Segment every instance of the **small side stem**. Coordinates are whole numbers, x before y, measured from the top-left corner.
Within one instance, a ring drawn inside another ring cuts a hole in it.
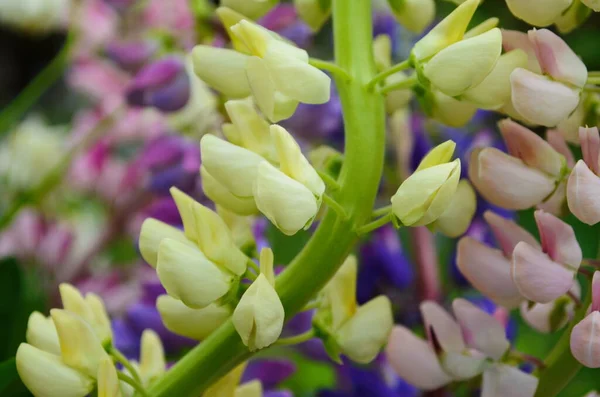
[[[134,380],[141,385],[142,381],[137,371],[125,356],[116,348],[112,347],[108,353],[114,358],[116,362],[118,362],[122,364],[124,368],[128,370]]]
[[[351,80],[351,77],[348,72],[341,67],[334,63],[314,58],[310,58],[309,64],[319,69],[329,72],[338,78],[347,81]]]
[[[516,350],[511,350],[509,355],[521,361],[530,363],[534,365],[539,369],[543,369],[545,368],[545,364],[542,360],[537,357],[527,354],[521,352]]]
[[[340,189],[340,186],[336,179],[335,179],[331,176],[328,174],[322,171],[317,170],[318,174],[325,183],[329,189],[336,191]]]
[[[248,257],[247,263],[248,267],[252,269],[257,273],[255,274],[260,274],[260,268],[254,261],[249,258]]]
[[[373,211],[372,216],[374,218],[384,215],[392,211],[392,206],[391,204],[377,209]]]
[[[577,308],[581,307],[582,303],[580,299],[571,291],[568,291],[566,295],[573,301],[576,307]]]
[[[410,68],[410,63],[408,59],[404,61],[395,65],[388,69],[378,74],[368,83],[366,87],[368,90],[372,90],[379,82],[384,81],[388,77],[398,72]]]
[[[587,83],[590,84],[600,84],[600,76],[590,76],[588,75]]]
[[[148,394],[140,382],[138,382],[134,379],[119,371],[117,371],[117,375],[120,380],[130,385],[140,394],[144,397],[148,397],[149,395]]]
[[[390,222],[391,222],[393,214],[389,212],[389,214],[383,216],[379,218],[356,229],[356,233],[359,235],[367,234],[385,225]]]
[[[303,312],[306,311],[312,310],[318,308],[320,304],[320,302],[319,300],[315,300],[315,301],[310,302],[304,306],[302,310]]]
[[[584,86],[584,91],[595,93],[600,93],[600,88],[599,86],[591,85],[588,85]]]
[[[336,212],[340,217],[344,219],[348,219],[348,214],[347,216],[346,212],[342,206],[334,199],[330,196],[324,193],[323,198],[323,202],[327,204],[327,206]]]
[[[310,329],[310,330],[304,333],[291,337],[281,338],[275,342],[275,345],[282,346],[296,345],[297,344],[303,343],[315,337],[315,333],[314,329]]]
[[[397,90],[413,88],[412,87],[417,84],[417,79],[416,75],[413,75],[404,80],[398,82],[384,87],[380,89],[380,93],[382,94],[386,94],[389,92]]]

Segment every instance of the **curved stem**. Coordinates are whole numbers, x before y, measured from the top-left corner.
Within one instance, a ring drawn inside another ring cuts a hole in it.
[[[324,193],[323,198],[323,202],[330,208],[338,214],[341,218],[346,219],[348,218],[344,209],[335,199],[330,196]]]
[[[138,393],[144,397],[149,397],[148,393],[146,391],[143,386],[139,382],[125,374],[119,371],[117,371],[117,375],[118,379],[128,384],[133,387],[136,391]]]
[[[63,46],[56,56],[50,62],[19,94],[9,105],[4,108],[0,114],[0,136],[8,132],[10,127],[20,119],[38,100],[62,75],[67,65],[74,39],[73,29],[68,34]]]
[[[134,380],[140,384],[142,383],[141,378],[138,373],[136,369],[122,353],[114,347],[110,349],[109,354],[118,362],[122,364],[125,369],[129,372]]]
[[[592,299],[591,285],[590,285],[584,302],[577,311],[567,330],[565,331],[544,362],[546,367],[541,373],[538,386],[535,397],[555,397],[572,380],[582,367],[582,364],[577,361],[573,356],[570,349],[570,338],[571,332],[575,325],[581,321],[585,316]]]
[[[315,333],[314,329],[310,329],[304,333],[290,337],[285,338],[281,338],[275,342],[275,345],[282,346],[294,345],[298,344],[303,343],[315,337]]]
[[[331,176],[325,172],[317,170],[318,174],[325,183],[328,188],[335,191],[339,190],[340,186],[336,179],[335,179]]]
[[[381,95],[382,94],[386,94],[392,91],[411,88],[415,85],[417,84],[418,80],[416,76],[417,75],[414,75],[407,78],[406,79],[390,85],[382,87],[380,90]]]
[[[377,209],[372,212],[372,217],[374,218],[385,215],[391,212],[392,210],[392,205],[390,204],[383,207]]]
[[[356,231],[358,235],[363,235],[371,232],[387,224],[392,220],[393,215],[391,212],[371,222],[358,227]]]
[[[336,64],[350,73],[351,79],[336,79],[337,86],[343,109],[346,136],[345,159],[339,178],[340,188],[336,195],[337,200],[343,207],[349,218],[343,220],[333,211],[328,212],[305,247],[277,279],[276,286],[288,320],[298,313],[333,276],[351,250],[358,237],[354,231],[356,227],[363,224],[370,219],[383,168],[385,137],[385,123],[384,100],[382,96],[365,88],[366,84],[377,74],[372,53],[372,31],[371,14],[371,0],[333,0],[333,15]],[[154,383],[149,392],[152,397],[194,397],[202,394],[206,388],[252,355],[243,344],[233,325],[232,320],[228,320],[205,340],[186,355],[159,380]]]
[[[402,62],[391,67],[375,76],[367,85],[367,89],[373,89],[378,82],[384,81],[388,77],[400,71],[402,71],[410,67],[410,60],[406,60]]]
[[[346,80],[350,80],[351,78],[347,71],[336,64],[331,62],[321,60],[313,58],[310,58],[309,63],[311,65],[322,70],[330,72],[334,76],[340,79]]]

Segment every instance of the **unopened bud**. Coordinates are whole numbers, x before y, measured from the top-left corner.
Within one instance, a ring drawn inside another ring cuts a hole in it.
[[[507,0],[507,5],[514,16],[532,25],[541,27],[548,26],[555,22],[560,16],[571,4],[574,0],[529,0],[525,1],[521,0]]]
[[[405,28],[416,33],[421,33],[432,23],[435,16],[435,2],[432,0],[388,0],[389,3],[394,15]]]
[[[477,203],[475,191],[471,185],[466,179],[462,179],[459,183],[456,192],[452,198],[448,207],[444,212],[432,225],[433,228],[438,230],[448,237],[455,238],[465,233],[470,225],[476,210]]]
[[[249,18],[254,20],[258,19],[264,15],[273,8],[277,4],[279,0],[221,0],[221,5],[232,9],[240,13]]]
[[[600,178],[590,170],[583,160],[579,160],[571,173],[568,180],[567,189],[567,200],[570,211],[581,221],[589,225],[593,225],[600,222],[600,203],[597,198],[600,197]]]
[[[300,18],[315,32],[319,31],[328,19],[331,13],[331,6],[330,2],[318,0],[294,0],[294,5]]]
[[[44,351],[58,355],[60,355],[60,347],[57,332],[52,318],[46,317],[39,312],[33,312],[29,317],[27,325],[26,339],[29,344]]]
[[[580,363],[589,368],[600,368],[600,311],[592,311],[574,327],[571,333],[570,342],[571,351],[573,355]]]

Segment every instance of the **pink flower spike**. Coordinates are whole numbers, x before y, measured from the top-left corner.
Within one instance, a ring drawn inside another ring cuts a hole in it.
[[[481,397],[533,397],[538,385],[538,378],[534,376],[521,371],[514,367],[502,364],[492,366],[485,371],[483,377]]]
[[[529,39],[535,50],[537,58],[544,73],[550,75],[554,79],[563,82],[568,83],[580,88],[584,86],[587,80],[588,75],[586,66],[567,44],[558,36],[548,29],[533,30],[528,31]]]
[[[519,292],[514,283],[511,277],[511,263],[499,250],[491,248],[469,237],[464,237],[458,243],[456,260],[458,268],[471,284],[484,295],[489,298],[497,304],[510,309],[517,307],[524,299]]]
[[[570,346],[572,354],[580,363],[589,368],[600,368],[600,312],[594,311],[588,315],[573,328],[570,339]]]
[[[560,176],[565,160],[563,156],[553,149],[551,145],[535,133],[527,128],[510,119],[504,119],[499,122],[498,126],[507,146],[509,154],[520,159],[529,166],[533,167],[553,176]]]
[[[484,353],[488,356],[495,360],[499,360],[510,346],[510,342],[507,340],[504,326],[496,319],[487,313],[483,311],[465,299],[455,299],[453,302],[453,310],[467,342],[470,346]]]
[[[593,276],[592,285],[591,284],[592,292],[592,303],[591,310],[594,311],[600,311],[600,271],[596,271]]]
[[[579,160],[569,176],[567,187],[567,199],[569,210],[581,221],[589,225],[597,224],[600,220],[600,202],[597,197],[600,197],[600,178],[590,170],[583,160]]]
[[[387,345],[385,351],[388,361],[395,372],[406,381],[423,390],[435,390],[453,381],[441,368],[438,358],[433,350],[427,342],[413,334],[410,330],[402,326],[397,325],[393,328]]]
[[[535,211],[535,219],[540,235],[543,250],[556,262],[568,267],[575,272],[579,269],[583,256],[581,248],[576,238],[575,233],[572,227],[555,216],[541,210]]]
[[[514,249],[511,273],[514,282],[522,295],[529,300],[540,303],[547,303],[567,293],[572,286],[574,281],[574,272],[553,261],[544,253],[524,242],[520,242]]]
[[[583,159],[591,171],[600,176],[600,135],[597,127],[580,127],[579,132],[579,138],[582,151]]]
[[[483,214],[485,220],[488,224],[500,248],[504,253],[507,258],[511,257],[515,247],[519,242],[524,241],[536,248],[541,248],[535,237],[516,223],[497,214],[489,210]]]
[[[515,49],[521,49],[528,55],[528,64],[527,69],[533,72],[541,74],[541,68],[538,62],[534,47],[528,39],[527,34],[519,31],[511,30],[501,29],[503,42],[503,48],[506,53]]]
[[[473,151],[469,165],[469,178],[482,196],[493,204],[509,209],[528,209],[544,201],[555,189],[555,180],[548,175],[536,169],[529,167],[520,160],[506,154],[495,148],[484,148],[486,149]]]
[[[558,130],[550,129],[546,131],[546,140],[556,151],[564,156],[566,160],[568,168],[572,168],[575,164],[575,160],[573,155],[563,135]]]
[[[449,313],[434,301],[425,301],[419,305],[423,320],[430,343],[438,342],[444,352],[462,352],[465,348],[461,330],[459,325]]]

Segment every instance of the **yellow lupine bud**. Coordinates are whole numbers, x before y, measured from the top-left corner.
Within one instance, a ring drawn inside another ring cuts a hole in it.
[[[22,381],[30,392],[36,397],[82,397],[93,391],[95,384],[93,378],[89,377],[65,364],[58,356],[47,352],[25,343],[21,343],[16,354],[16,363],[17,371]]]
[[[511,101],[511,95],[510,75],[517,67],[526,68],[528,64],[528,59],[527,54],[522,50],[516,49],[500,56],[495,66],[488,76],[478,85],[466,91],[461,97],[483,108],[490,109],[498,109]]]
[[[436,9],[434,0],[389,0],[389,3],[392,9],[394,15],[403,26],[410,31],[417,33],[423,32],[433,21]]]
[[[258,209],[278,228],[286,235],[293,235],[301,229],[308,228],[317,214],[319,208],[319,204],[313,192],[301,183],[291,178],[264,160],[258,167],[258,175],[254,189],[254,195]]]
[[[392,44],[390,36],[386,34],[380,34],[374,38],[373,43],[373,53],[375,60],[376,65],[378,70],[382,71],[391,67],[392,65]]]
[[[51,315],[56,327],[61,349],[61,356],[64,363],[92,377],[96,377],[100,361],[108,356],[100,341],[89,324],[78,315],[65,310],[55,309],[51,309]]]
[[[227,188],[232,194],[241,198],[247,198],[252,196],[252,189],[257,173],[257,165],[265,160],[263,157],[249,150],[232,144],[212,135],[204,135],[201,140],[201,149],[202,165],[210,175],[216,179],[219,183]]]
[[[234,397],[263,397],[263,389],[260,380],[253,380],[242,385],[238,387],[235,391]]]
[[[175,333],[184,336],[197,340],[202,340],[207,337],[216,329],[230,317],[232,312],[230,308],[226,306],[219,306],[214,303],[202,309],[194,309],[190,308],[178,300],[168,295],[162,295],[158,297],[156,305],[166,328]]]
[[[219,216],[227,226],[231,233],[232,239],[235,245],[245,252],[248,247],[256,245],[255,244],[253,231],[254,217],[248,216],[241,216],[217,204],[217,212]]]
[[[480,84],[493,69],[500,56],[502,48],[502,35],[500,29],[495,28],[478,36],[458,42],[440,51],[424,66],[424,74],[431,84],[447,95],[454,97],[463,93],[467,90]]]
[[[458,237],[466,232],[471,222],[476,210],[477,201],[475,191],[469,182],[465,178],[459,182],[456,192],[452,198],[448,207],[440,217],[433,223],[433,227],[449,237],[454,238]]]
[[[476,26],[469,30],[464,34],[463,39],[468,39],[482,34],[497,27],[500,21],[497,17],[489,18]]]
[[[354,361],[365,364],[371,362],[377,355],[387,342],[389,336],[393,327],[393,314],[390,300],[385,296],[379,296],[367,302],[365,305],[360,306],[352,318],[345,322],[336,334],[336,340],[340,347],[342,352]]]
[[[328,3],[321,0],[294,0],[294,5],[299,17],[315,32],[319,31],[321,28],[329,18],[331,13],[331,4],[327,7],[323,7]]]
[[[302,153],[300,146],[298,144],[285,128],[278,125],[271,125],[270,129],[272,138],[276,148],[280,162],[280,170],[287,175],[306,186],[314,195],[320,198],[325,190],[325,185],[321,178]]]
[[[449,140],[438,145],[428,152],[425,156],[421,161],[418,167],[415,172],[416,172],[438,165],[442,164],[447,163],[451,160],[455,150],[456,146],[455,141]]]
[[[262,58],[265,56],[267,49],[267,45],[273,40],[278,40],[275,34],[267,29],[257,24],[245,19],[243,19],[230,28],[230,32],[245,45],[251,54]]]
[[[403,182],[391,200],[393,213],[405,226],[419,226],[426,225],[436,220],[447,208],[456,190],[460,177],[460,160],[456,159],[452,162],[438,165],[416,172]]]
[[[253,215],[259,212],[253,197],[245,198],[241,198],[232,194],[227,188],[218,181],[208,172],[204,166],[201,166],[200,170],[203,192],[210,200],[226,209],[239,215]]]
[[[277,340],[281,333],[285,316],[284,309],[279,297],[274,287],[272,253],[261,253],[261,273],[245,292],[235,310],[232,318],[234,326],[245,345],[252,351],[269,346]],[[266,247],[263,251],[270,250]]]
[[[568,7],[572,4],[573,0],[531,0],[524,1],[520,0],[507,0],[506,2],[512,14],[530,24],[539,27],[543,27],[548,26],[555,22]]]
[[[353,255],[349,255],[334,276],[323,289],[320,294],[321,298],[321,303],[315,318],[329,318],[332,324],[328,324],[333,330],[337,329],[345,322],[355,314],[357,308],[356,299],[357,265],[357,258]]]
[[[388,114],[391,114],[398,110],[405,108],[409,103],[412,98],[413,94],[411,89],[401,89],[399,90],[395,90],[387,93],[385,100],[386,110]],[[391,85],[405,80],[409,77],[403,72],[398,72],[386,78],[386,85]]]
[[[264,15],[275,6],[278,2],[278,0],[222,0],[221,3],[224,6],[229,7],[252,19],[256,20]]]
[[[139,249],[144,260],[153,267],[156,268],[157,262],[158,248],[161,241],[166,238],[176,240],[189,245],[193,245],[193,243],[187,239],[182,231],[161,221],[152,218],[148,218],[142,223],[139,240]]]
[[[275,152],[268,123],[258,114],[251,99],[246,99],[242,100],[230,100],[225,103],[225,107],[235,129],[241,141],[238,145],[246,148],[260,155],[273,162],[277,162],[277,155]]]
[[[194,66],[194,71],[199,78],[212,88],[231,98],[244,98],[249,96],[251,92],[245,70],[248,56],[232,50],[225,49],[202,45],[197,45],[192,51],[192,58]]]
[[[58,337],[54,323],[50,317],[46,317],[39,312],[33,312],[29,317],[27,326],[26,337],[27,342],[31,345],[47,352],[60,355],[60,347]]]
[[[417,42],[411,51],[411,55],[415,61],[420,61],[429,58],[441,50],[462,39],[467,27],[479,4],[479,0],[467,0],[458,7],[438,24],[426,35]]]
[[[203,397],[232,397],[235,395],[235,391],[239,383],[247,363],[243,363],[237,367],[232,370],[227,374],[221,378],[206,390],[202,396]]]
[[[112,329],[102,301],[98,296],[93,296],[89,298],[84,298],[78,290],[70,284],[64,283],[59,285],[59,290],[64,309],[81,317],[92,329],[103,345],[110,344],[112,337]],[[54,321],[57,327],[56,321]]]
[[[247,257],[242,253],[234,243],[230,231],[224,221],[220,218],[218,214],[197,202],[176,188],[171,188],[171,193],[174,198],[179,211],[183,220],[185,231],[189,238],[194,240],[204,255],[210,260],[218,265],[223,267],[237,275],[241,275],[245,272],[246,268]]]
[[[120,387],[120,383],[117,375],[117,371],[111,359],[107,357],[100,362],[97,378],[97,393],[98,397],[121,397],[122,395]]]
[[[161,341],[158,335],[152,329],[147,329],[143,331],[141,339],[140,366],[140,373],[145,384],[151,384],[156,379],[162,376],[166,371],[166,365],[164,349]]]
[[[188,306],[195,308],[203,308],[214,302],[225,295],[230,289],[234,281],[234,276],[212,262],[198,249],[171,239],[164,239],[159,246],[157,273],[162,284],[170,295],[180,300]]]
[[[462,127],[470,121],[477,111],[477,107],[469,102],[461,101],[447,95],[438,90],[433,89],[432,92],[432,114],[435,119],[451,127]]]
[[[244,54],[250,54],[250,50],[248,49],[243,41],[236,37],[231,30],[231,27],[234,26],[242,20],[247,18],[244,15],[230,8],[226,7],[218,7],[215,12],[221,21],[229,36],[233,47],[235,50]]]

